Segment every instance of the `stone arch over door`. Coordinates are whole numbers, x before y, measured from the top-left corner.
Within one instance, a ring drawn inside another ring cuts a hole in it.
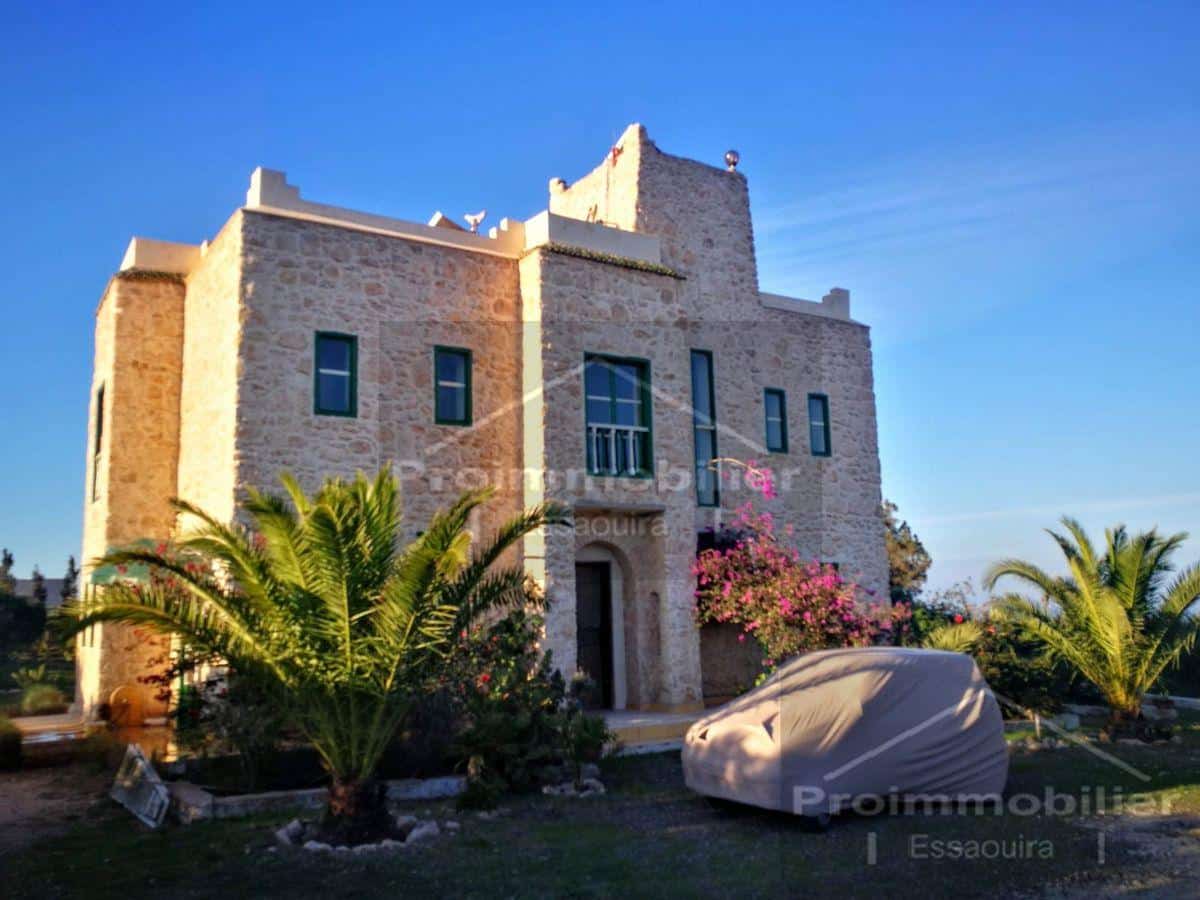
[[[643,710],[660,708],[663,703],[665,654],[662,623],[665,619],[664,602],[668,589],[664,559],[664,543],[660,517],[654,514],[638,515],[607,510],[600,512],[577,514],[574,556],[577,563],[604,562],[620,575],[620,582],[611,593],[621,601],[612,621],[621,623],[620,639],[623,644],[623,660],[613,667],[623,671],[625,708]],[[572,613],[578,622],[576,608]]]
[[[612,709],[626,709],[629,702],[629,674],[627,662],[627,633],[626,620],[627,600],[626,593],[632,581],[632,573],[625,555],[617,548],[604,542],[593,542],[576,551],[576,563],[604,563],[608,564],[611,635]]]

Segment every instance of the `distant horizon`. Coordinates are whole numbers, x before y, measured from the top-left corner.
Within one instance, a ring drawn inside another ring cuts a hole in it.
[[[1195,65],[1196,4],[967,10],[956,4],[812,11],[787,5],[699,17],[691,6],[612,4],[554,16],[519,8],[481,8],[466,16],[439,7],[325,14],[284,4],[180,9],[169,21],[135,6],[14,10],[0,39],[1,115],[20,126],[0,150],[0,200],[13,214],[0,225],[7,263],[0,278],[0,370],[6,439],[0,447],[0,541],[14,552],[18,571],[57,575],[80,549],[94,308],[132,235],[196,243],[211,237],[243,199],[250,172],[258,165],[284,170],[312,199],[417,221],[489,209],[485,229],[503,217],[526,218],[544,207],[549,178],[576,179],[596,164],[625,124],[641,121],[662,150],[719,165],[726,149],[737,149],[750,186],[761,290],[817,299],[834,284],[851,290],[852,315],[872,328],[884,497],[895,502],[934,558],[927,593],[973,578],[1000,557],[1020,556],[1059,571],[1058,551],[1042,531],[1067,513],[1098,535],[1115,523],[1170,532],[1200,530],[1199,418],[1191,414],[1200,371],[1194,336],[1200,332],[1200,166],[1200,68]],[[1181,565],[1200,558],[1194,538],[1178,557]]]

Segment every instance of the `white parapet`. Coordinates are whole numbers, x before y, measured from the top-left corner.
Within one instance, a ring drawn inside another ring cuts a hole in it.
[[[426,224],[387,217],[309,201],[302,198],[299,188],[288,183],[285,173],[260,167],[252,173],[245,208],[285,216],[512,258],[542,246],[558,244],[613,256],[658,264],[662,262],[658,237],[566,217],[545,211],[524,222],[504,218],[485,235],[467,231],[439,212]]]
[[[202,257],[202,248],[198,245],[177,243],[138,237],[134,237],[130,241],[119,268],[120,272],[135,269],[188,275]]]
[[[846,289],[834,287],[819,302],[764,292],[759,292],[760,302],[765,306],[770,308],[846,321],[850,321],[850,293]]]
[[[519,256],[524,246],[522,229],[502,226],[500,230],[493,229],[489,236],[442,226],[423,224],[309,201],[302,198],[299,187],[287,183],[286,173],[259,167],[252,174],[245,208],[300,219],[489,254],[513,258]]]
[[[661,246],[657,236],[628,231],[602,224],[586,222],[545,211],[525,222],[525,249],[530,250],[548,244],[566,245],[599,253],[656,264],[661,264]]]

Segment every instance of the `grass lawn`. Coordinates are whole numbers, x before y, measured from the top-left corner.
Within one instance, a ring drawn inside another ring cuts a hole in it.
[[[606,763],[607,796],[580,801],[534,796],[511,798],[500,816],[487,821],[444,805],[417,804],[411,810],[461,822],[461,832],[421,847],[361,859],[271,849],[271,830],[288,817],[208,823],[149,832],[116,806],[100,805],[63,835],[46,839],[0,860],[0,895],[10,897],[140,898],[230,896],[344,897],[412,895],[493,897],[528,896],[608,897],[736,895],[740,897],[792,895],[905,898],[1006,896],[1037,891],[1046,884],[1081,885],[1146,869],[1148,863],[1114,835],[1106,840],[1104,865],[1097,864],[1098,831],[1066,816],[908,814],[841,818],[824,834],[807,832],[793,817],[742,810],[715,809],[683,787],[677,753],[614,760]],[[1103,786],[1108,793],[1146,791],[1159,802],[1169,797],[1171,815],[1200,815],[1200,726],[1189,720],[1180,746],[1099,746],[1150,776],[1148,783],[1080,748],[1014,754],[1008,792],[1041,795],[1046,788],[1080,797]],[[914,859],[909,842],[921,834],[935,840],[1050,841],[1051,857],[1017,859]],[[870,844],[874,844],[875,864],[867,865]]]

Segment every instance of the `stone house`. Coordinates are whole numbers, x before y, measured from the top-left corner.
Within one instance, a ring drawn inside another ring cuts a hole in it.
[[[734,166],[714,167],[661,152],[639,124],[629,126],[594,170],[573,183],[550,181],[548,209],[525,222],[503,220],[485,235],[461,228],[438,214],[426,225],[309,202],[280,172],[257,169],[246,200],[212,240],[194,246],[134,238],[98,307],[88,449],[83,560],[126,542],[169,538],[177,524],[168,500],[176,495],[231,519],[243,485],[271,488],[285,469],[312,488],[325,476],[373,470],[390,460],[404,481],[407,529],[415,535],[432,512],[468,487],[493,483],[497,496],[474,527],[481,529],[545,498],[570,503],[576,522],[527,539],[521,559],[550,597],[544,641],[563,671],[585,670],[597,682],[596,704],[614,708],[687,711],[736,688],[741,665],[728,634],[695,626],[691,567],[699,543],[755,494],[739,481],[740,468],[714,459],[754,460],[774,470],[779,496],[759,502],[792,527],[801,552],[834,563],[868,589],[884,592],[887,584],[869,329],[850,318],[848,292],[835,288],[817,302],[760,292],[746,178]],[[80,696],[86,714],[111,701],[134,718],[155,714],[156,703],[136,679],[159,649],[119,626],[99,626],[80,637]]]

